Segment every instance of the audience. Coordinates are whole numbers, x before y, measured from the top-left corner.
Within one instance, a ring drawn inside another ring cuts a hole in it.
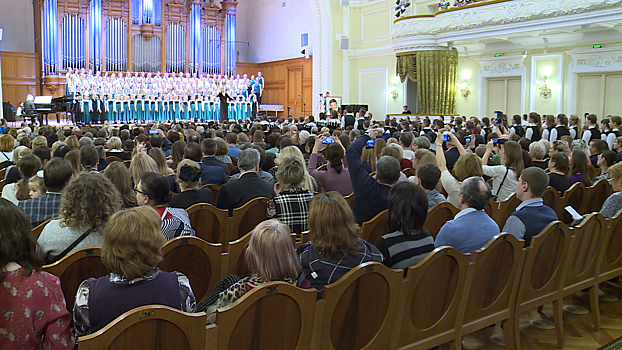
[[[416,264],[434,249],[434,238],[422,227],[427,217],[427,208],[426,203],[428,199],[425,192],[421,187],[410,182],[402,182],[394,185],[389,194],[389,212],[388,217],[389,227],[394,232],[381,236],[375,245],[384,257],[383,264],[393,269],[405,269]]]
[[[47,192],[43,178],[37,175],[35,176],[34,176],[30,179],[28,184],[29,188],[29,198],[36,198],[42,196]]]
[[[529,145],[529,153],[532,158],[532,165],[536,167],[540,168],[544,170],[548,169],[548,160],[545,160],[546,154],[546,149],[543,143],[539,142],[534,142]]]
[[[418,185],[422,187],[426,194],[428,201],[428,209],[430,209],[435,205],[442,202],[446,202],[448,200],[443,195],[439,193],[436,189],[441,176],[441,172],[437,165],[433,163],[428,163],[421,166],[417,169],[417,176],[416,180]]]
[[[589,160],[594,167],[597,167],[597,163],[598,157],[601,153],[609,149],[607,142],[603,140],[599,139],[594,139],[589,142]]]
[[[384,258],[376,247],[358,237],[360,230],[354,219],[352,211],[342,195],[336,192],[315,195],[310,204],[309,211],[309,232],[311,241],[298,246],[297,251],[304,276],[308,277],[311,284],[318,292],[319,299],[325,285],[335,282],[353,268],[365,262],[372,261],[381,262]]]
[[[188,159],[185,159],[178,164],[177,173],[177,180],[181,189],[180,193],[173,195],[171,202],[169,203],[169,207],[187,209],[195,204],[200,203],[214,204],[211,188],[200,188],[202,172],[198,163]]]
[[[570,187],[570,182],[568,178],[567,174],[569,167],[569,160],[568,156],[564,153],[556,153],[551,156],[548,166],[549,174],[549,185],[553,187],[562,194]]]
[[[591,179],[589,175],[588,168],[588,160],[587,156],[583,151],[579,150],[574,150],[571,155],[570,160],[570,164],[569,175],[568,177],[570,185],[578,182],[582,182],[587,186],[591,183]]]
[[[472,253],[482,247],[492,238],[500,233],[497,223],[484,211],[491,197],[491,189],[487,183],[480,177],[471,177],[464,180],[460,186],[459,207],[460,211],[453,220],[447,221],[441,228],[435,240],[435,247],[448,246],[452,246],[464,253]]]
[[[12,162],[14,157],[13,153],[15,145],[15,140],[12,135],[4,134],[0,138],[0,163],[8,162]]]
[[[302,188],[305,179],[304,164],[301,160],[296,157],[285,157],[281,156],[281,160],[277,175],[277,182],[274,187],[275,196],[273,200],[275,212],[271,216],[277,219],[282,223],[288,226],[290,230],[298,236],[303,232],[308,230],[309,203],[315,195],[311,192]]]
[[[319,150],[322,145],[323,137],[317,136],[308,164],[308,171],[310,175],[314,177],[318,185],[322,188],[324,192],[336,191],[345,196],[353,192],[349,169],[348,169],[345,157],[345,150],[340,141],[328,145],[325,150],[327,163],[326,170],[321,171],[316,169]]]
[[[486,146],[486,152],[482,158],[482,167],[484,175],[492,177],[493,181],[493,189],[497,188],[493,195],[494,201],[506,201],[514,192],[518,183],[518,178],[524,167],[521,147],[516,141],[508,141],[504,143],[499,142],[495,143],[491,139]],[[491,166],[487,165],[488,160],[493,149],[496,149],[500,155],[501,166]]]
[[[46,263],[53,263],[73,251],[88,246],[100,246],[102,238],[101,230],[111,216],[122,208],[122,200],[119,192],[109,179],[100,173],[86,171],[76,176],[69,184],[62,196],[60,211],[60,218],[49,222],[45,227],[38,238],[38,242],[46,256]]]
[[[95,332],[102,328],[117,317],[125,312],[140,306],[157,304],[167,306],[187,312],[195,312],[196,302],[188,278],[179,272],[162,272],[156,266],[163,260],[162,251],[165,241],[160,230],[160,214],[150,207],[138,207],[120,211],[113,215],[103,229],[102,254],[102,261],[111,273],[101,278],[91,278],[82,282],[77,291],[73,314],[76,335],[81,336]]]
[[[238,167],[240,170],[240,177],[235,181],[231,181],[222,186],[219,193],[216,206],[221,209],[227,209],[231,213],[234,209],[242,206],[254,198],[263,197],[270,199],[274,198],[274,186],[270,183],[261,179],[257,174],[259,169],[260,161],[260,152],[252,148],[243,151],[238,154]]]
[[[73,170],[69,162],[60,158],[54,158],[46,166],[44,170],[44,180],[47,191],[45,195],[35,198],[25,200],[18,203],[19,208],[29,217],[31,222],[34,227],[49,219],[55,218],[59,216],[59,210],[61,203],[61,197],[65,187],[71,179],[73,174]]]
[[[351,146],[346,152],[346,156],[347,162],[350,168],[350,174],[354,195],[354,205],[353,209],[356,220],[356,222],[360,224],[371,219],[380,212],[388,208],[388,194],[391,188],[398,180],[400,176],[400,164],[395,158],[388,156],[381,157],[378,161],[376,174],[377,180],[371,177],[364,168],[360,158],[362,150],[370,138],[375,138],[377,133],[382,133],[382,129],[377,128],[369,130],[369,135],[363,135],[353,142]]]
[[[218,148],[218,144],[216,140],[212,138],[208,138],[203,140],[201,144],[201,149],[203,153],[203,157],[201,161],[204,165],[212,167],[218,167],[222,168],[225,173],[225,175],[229,175],[228,165],[224,161],[220,160],[216,157],[216,153]],[[239,155],[239,152],[235,153]]]
[[[541,198],[548,186],[549,182],[549,178],[543,169],[536,167],[530,167],[523,170],[520,177],[516,192],[516,196],[522,203],[517,207],[515,212],[508,218],[502,231],[514,235],[516,238],[525,240],[525,246],[529,246],[531,242],[532,237],[538,234],[549,224],[554,221],[559,220],[554,210],[544,204]]]
[[[31,226],[28,217],[15,205],[4,199],[0,199],[0,269],[0,312],[3,316],[1,321],[0,344],[1,349],[74,349],[75,343],[74,336],[70,329],[71,317],[67,309],[59,278],[41,270],[43,261],[38,251],[35,239],[31,232]]]
[[[279,154],[279,158],[294,157],[298,159],[304,166],[305,160],[303,155],[299,148],[294,146],[290,147],[289,146],[281,149],[281,151]],[[308,173],[307,167],[303,167],[304,175],[304,182],[302,188],[304,190],[312,192],[319,192],[319,188],[317,183],[313,177]]]
[[[601,172],[601,174],[597,176],[591,181],[590,186],[595,185],[600,179],[610,180],[610,176],[608,170],[611,166],[615,165],[618,161],[618,154],[613,151],[604,151],[598,158],[597,164]]]
[[[28,154],[20,159],[17,163],[17,168],[22,178],[18,182],[5,185],[2,190],[2,198],[6,199],[16,205],[21,201],[29,199],[30,197],[29,179],[36,175],[41,170],[42,166],[41,160],[36,156],[32,154]]]
[[[136,196],[136,201],[139,206],[149,206],[154,208],[162,218],[162,233],[167,241],[176,237],[188,235],[195,236],[195,232],[192,226],[188,214],[184,209],[166,207],[171,200],[170,188],[168,180],[162,175],[152,172],[147,172],[142,175],[139,182],[134,189]]]
[[[208,324],[214,323],[216,310],[232,303],[254,288],[271,281],[281,281],[307,288],[311,287],[306,279],[303,284],[296,283],[301,272],[301,267],[290,236],[290,231],[287,226],[275,220],[267,220],[257,225],[252,233],[244,255],[251,275],[240,279],[236,276],[229,276],[198,306],[198,311],[208,311]],[[227,284],[229,288],[222,288]]]
[[[622,163],[617,163],[617,164],[609,168],[608,172],[611,178],[611,185],[613,189],[614,193],[609,196],[604,203],[600,212],[603,216],[607,218],[611,218],[617,215],[622,208]]]
[[[112,183],[116,187],[120,194],[123,202],[122,208],[129,208],[137,206],[135,194],[133,190],[130,172],[127,168],[124,163],[118,162],[113,162],[105,168],[104,174]]]

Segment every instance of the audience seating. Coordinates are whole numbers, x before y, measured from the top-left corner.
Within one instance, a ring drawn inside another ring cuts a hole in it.
[[[558,348],[564,348],[564,333],[562,313],[562,305],[560,291],[567,269],[567,261],[571,239],[570,231],[562,222],[556,221],[547,226],[542,232],[533,238],[530,246],[526,248],[526,254],[514,312],[511,317],[513,318],[515,348],[520,350],[520,338],[518,320],[521,313],[541,306],[548,303],[553,302],[554,319],[557,337]]]
[[[322,300],[318,302],[318,309],[316,327],[320,327],[319,334],[313,340],[319,340],[321,349],[331,350],[336,349],[341,350],[370,348],[379,349],[388,348],[393,330],[395,326],[396,314],[403,274],[402,270],[393,270],[379,263],[369,262],[354,268],[336,282],[325,287]]]
[[[513,317],[513,309],[515,304],[520,274],[524,261],[525,250],[523,249],[524,241],[516,239],[512,234],[502,233],[486,244],[483,248],[476,251],[470,264],[468,280],[472,281],[466,301],[463,325],[460,332],[462,336],[469,334],[502,321],[506,344],[514,344],[515,340],[513,330],[518,319]],[[461,338],[457,337],[457,343],[461,343]]]
[[[267,208],[268,198],[262,197],[258,197],[248,202],[241,207],[234,209],[232,217],[229,217],[228,222],[228,231],[227,240],[231,241],[240,238],[245,234],[253,230],[255,226],[266,219],[267,215]]]
[[[393,332],[391,349],[400,348],[429,349],[442,344],[450,342],[452,349],[460,349],[461,345],[459,337],[464,312],[463,297],[468,288],[467,278],[470,256],[461,253],[453,247],[441,247],[436,249],[418,264],[408,268],[407,278],[404,282],[397,312],[397,320]]]
[[[107,275],[108,271],[101,260],[101,248],[97,247],[87,247],[77,250],[71,253],[60,260],[53,264],[44,266],[43,270],[56,276],[60,279],[62,289],[68,309],[72,310],[78,288],[83,281],[90,278],[98,278]]]
[[[163,256],[163,261],[158,265],[161,270],[170,272],[177,271],[182,273],[187,276],[189,280],[196,299],[198,301],[202,300],[207,294],[213,290],[221,279],[220,277],[222,245],[209,243],[195,237],[189,236],[181,236],[168,241],[162,250]]]
[[[207,343],[205,348],[217,350],[233,349],[240,350],[297,349],[302,350],[311,349],[311,341],[317,337],[312,336],[317,290],[303,290],[285,282],[270,282],[258,287],[254,288],[232,304],[216,311],[216,324],[208,326],[205,332],[196,336],[203,336]]]
[[[407,177],[416,176],[416,170],[412,168],[405,168],[407,169],[402,169],[402,173]]]
[[[452,220],[459,211],[460,210],[448,202],[440,202],[433,206],[428,212],[426,220],[424,224],[424,227],[435,239],[438,234],[441,228],[447,221]]]
[[[6,173],[7,169],[6,167],[1,169],[0,170],[0,179],[4,180]]]
[[[585,184],[579,182],[572,185],[564,194],[560,199],[559,208],[560,220],[567,224],[569,224],[574,220],[568,212],[564,208],[567,206],[572,206],[579,214],[583,213],[583,197],[584,199],[587,191]]]
[[[598,176],[602,174],[601,173],[600,169],[595,167],[591,164],[588,164],[588,174],[591,179],[593,179]]]
[[[232,162],[232,163],[236,168],[238,164],[238,159],[236,157],[232,156],[230,156],[230,158]]]
[[[227,163],[228,168],[226,176],[227,175],[231,175],[231,173],[236,167],[235,165],[231,163]]]
[[[221,187],[215,184],[207,184],[205,185],[204,185],[200,188],[206,188],[211,189],[214,203],[218,202],[217,201],[218,195],[220,188]]]
[[[516,211],[516,208],[521,204],[520,200],[516,198],[516,194],[512,194],[507,200],[499,202],[490,201],[491,210],[490,214],[492,218],[498,225],[500,229],[503,229],[505,223],[511,214]]]
[[[117,162],[122,162],[124,161],[120,158],[115,156],[109,156],[104,159],[108,162],[112,162],[119,161]]]
[[[123,162],[128,169],[130,168],[130,165],[131,161],[129,160],[125,160],[127,161],[123,161]]]
[[[583,204],[581,213],[586,214],[600,211],[604,203],[608,196],[609,188],[610,186],[608,181],[604,179],[600,179],[594,186],[587,187],[586,199]]]
[[[251,232],[238,239],[227,243],[227,253],[223,255],[223,273],[221,273],[221,279],[223,279],[230,274],[234,274],[242,278],[250,275],[250,271],[245,259],[245,252],[251,236]]]
[[[607,234],[606,233],[607,244],[602,244],[600,252],[600,266],[598,278],[598,283],[602,283],[607,281],[616,277],[622,276],[622,233],[622,209],[614,218],[606,220]]]
[[[589,289],[590,306],[593,315],[594,327],[597,332],[600,328],[600,319],[599,304],[597,292],[597,275],[599,263],[599,254],[601,246],[606,245],[607,239],[607,234],[605,218],[600,213],[595,213],[588,216],[580,225],[575,228],[570,229],[572,236],[569,252],[568,266],[561,293],[560,300],[564,297],[569,296],[576,292]]]
[[[155,305],[149,305],[133,309],[118,317],[104,328],[94,333],[79,338],[78,350],[131,349],[174,349],[205,350],[205,327],[207,314],[203,313],[185,313],[167,306]]]
[[[192,225],[195,230],[197,237],[211,243],[220,243],[224,246],[227,241],[228,217],[228,211],[219,209],[212,205],[205,203],[198,203],[186,209]]]
[[[354,199],[354,193],[352,193],[350,194],[344,197],[344,198],[349,205],[351,209],[352,207],[353,209]]]
[[[33,228],[32,229],[31,231],[35,240],[39,240],[38,239],[46,225],[51,221],[53,220],[57,220],[59,218],[57,217],[46,220],[37,226]]]
[[[548,206],[549,207],[555,211],[558,217],[558,219],[561,217],[558,206],[559,206],[560,197],[560,193],[554,188],[550,186],[548,186],[542,197],[544,205]]]
[[[1,181],[0,179],[0,192],[1,192],[3,188],[6,184],[6,180],[2,179]]]
[[[370,220],[362,224],[360,237],[365,240],[375,245],[381,236],[392,232],[389,227],[388,216],[388,208],[379,213]]]

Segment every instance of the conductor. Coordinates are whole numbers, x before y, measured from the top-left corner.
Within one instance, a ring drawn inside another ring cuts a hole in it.
[[[233,99],[226,91],[224,87],[222,87],[220,92],[217,96],[220,100],[220,111],[219,120],[221,123],[228,120],[228,101]]]

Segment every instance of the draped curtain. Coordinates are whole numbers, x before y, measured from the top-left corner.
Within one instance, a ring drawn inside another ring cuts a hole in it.
[[[417,90],[419,105],[419,112],[422,114],[455,114],[455,102],[457,87],[457,69],[458,53],[456,49],[451,50],[431,50],[419,51],[397,57],[397,73],[403,83],[407,76],[412,80],[417,82]]]

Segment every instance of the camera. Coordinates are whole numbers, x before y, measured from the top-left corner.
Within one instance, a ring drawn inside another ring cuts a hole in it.
[[[324,144],[331,144],[335,142],[333,138],[329,137],[325,138],[322,142]]]
[[[450,136],[447,134],[443,134],[443,141],[447,142],[451,140]]]
[[[471,141],[471,137],[466,137],[465,139],[465,143],[470,143]]]
[[[158,133],[158,129],[150,129],[149,132],[150,135],[157,135]]]
[[[495,144],[499,144],[499,145],[503,144],[508,140],[502,139],[494,138],[492,140],[494,145]]]
[[[493,121],[497,124],[499,124],[503,122],[501,118],[498,118]]]
[[[375,140],[376,139],[372,138],[367,141],[366,146],[367,149],[371,149],[375,148]]]

